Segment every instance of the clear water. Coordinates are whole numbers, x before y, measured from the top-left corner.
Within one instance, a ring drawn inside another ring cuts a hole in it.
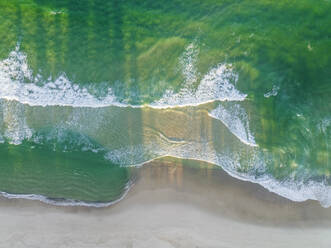
[[[0,0],[0,140],[1,170],[0,191],[14,195],[36,195],[60,201],[68,200],[72,203],[108,203],[120,198],[126,191],[131,178],[128,167],[140,165],[159,157],[168,156],[206,161],[220,166],[233,176],[259,183],[270,190],[295,201],[310,199],[319,200],[324,207],[331,205],[331,99],[331,2],[326,0],[275,1],[263,0],[238,1],[216,0],[195,1],[69,0]]]

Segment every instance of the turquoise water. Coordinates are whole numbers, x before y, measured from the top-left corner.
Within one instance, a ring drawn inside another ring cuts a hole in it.
[[[30,144],[22,144],[19,146],[5,145],[1,145],[1,157],[6,159],[0,162],[1,173],[0,187],[7,197],[19,197],[20,194],[23,198],[41,199],[52,204],[66,205],[101,206],[107,206],[109,202],[115,201],[120,198],[130,185],[130,175],[127,169],[113,165],[92,153],[86,152],[83,158],[81,152],[69,152],[63,153],[50,150],[46,148],[37,146],[35,147]],[[46,196],[44,199],[36,196]]]
[[[274,1],[265,0],[237,1],[216,0],[196,1],[184,1],[24,0],[0,0],[0,130],[1,177],[0,191],[13,196],[38,196],[52,202],[104,204],[120,199],[125,193],[132,178],[129,167],[141,165],[156,158],[167,156],[206,161],[220,166],[234,177],[259,183],[270,190],[295,201],[314,199],[326,207],[331,204],[331,147],[331,39],[331,2],[326,0]]]

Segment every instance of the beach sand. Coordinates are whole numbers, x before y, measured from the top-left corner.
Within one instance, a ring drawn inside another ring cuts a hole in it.
[[[175,160],[162,160],[153,162],[138,169],[134,169],[135,183],[125,198],[117,204],[107,208],[65,207],[52,206],[36,201],[0,198],[0,247],[8,248],[21,247],[27,248],[32,247],[80,248],[87,247],[95,248],[112,247],[188,247],[222,247],[226,248],[235,247],[310,247],[327,248],[331,247],[331,208],[327,209],[321,207],[318,202],[310,201],[300,203],[292,202],[279,196],[269,192],[259,185],[234,179],[221,170],[205,163]]]

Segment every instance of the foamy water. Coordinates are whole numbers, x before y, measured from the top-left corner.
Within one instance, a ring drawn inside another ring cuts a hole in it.
[[[268,98],[272,96],[277,96],[279,89],[279,87],[275,85],[273,85],[272,90],[264,94],[264,97]]]
[[[161,99],[149,105],[153,107],[187,106],[193,106],[214,101],[244,101],[247,95],[240,92],[234,86],[238,79],[238,75],[234,72],[231,64],[220,64],[211,69],[202,79],[199,83],[198,87],[195,89],[193,84],[197,81],[198,75],[196,67],[196,62],[199,51],[195,44],[190,44],[186,49],[180,61],[182,68],[182,72],[185,79],[184,87],[177,93],[168,89]]]
[[[238,91],[235,87],[238,77],[231,64],[219,64],[210,69],[202,78],[196,87],[194,87],[199,77],[196,67],[196,62],[199,52],[195,44],[190,44],[186,49],[179,62],[185,81],[181,90],[177,92],[167,89],[162,98],[147,105],[152,108],[159,109],[177,107],[194,106],[213,101],[234,101],[233,105],[225,105],[219,104],[217,108],[209,112],[209,116],[220,121],[240,142],[241,151],[228,151],[220,152],[215,150],[209,142],[202,139],[198,142],[193,140],[185,140],[175,143],[163,136],[155,142],[149,142],[133,145],[123,145],[116,149],[109,149],[104,157],[117,164],[125,166],[137,166],[160,157],[169,156],[188,159],[200,160],[219,165],[231,175],[242,180],[252,181],[260,184],[269,190],[294,201],[304,201],[308,199],[319,200],[323,206],[327,207],[331,205],[331,190],[327,183],[310,181],[306,183],[288,180],[281,182],[266,174],[265,168],[267,163],[250,130],[248,114],[237,102],[245,100],[247,95]],[[1,116],[2,125],[4,129],[0,135],[0,143],[6,141],[15,145],[21,144],[23,140],[33,140],[35,144],[39,142],[34,133],[34,128],[30,127],[26,119],[26,107],[21,104],[32,106],[65,106],[85,108],[99,108],[112,106],[123,107],[144,107],[123,102],[114,94],[112,89],[108,88],[104,97],[99,97],[92,94],[90,88],[85,88],[71,82],[64,73],[54,80],[50,79],[44,82],[39,82],[41,76],[34,76],[28,64],[28,59],[18,46],[9,55],[7,59],[0,61],[0,82]],[[0,193],[8,198],[24,198],[43,201],[52,204],[94,206],[83,202],[67,201],[60,203],[39,195],[20,195]],[[245,173],[239,173],[241,152],[245,152],[251,168]],[[67,128],[76,128],[82,119],[78,118],[62,125]],[[273,88],[271,92],[266,93],[265,97],[277,96],[278,88]],[[262,176],[253,175],[257,171],[261,172]],[[97,206],[107,206],[112,203],[107,204]],[[92,151],[99,153],[98,149]],[[53,135],[59,135],[55,131]],[[86,131],[83,127],[81,131]]]
[[[119,99],[113,92],[111,88],[106,89],[106,94],[102,98],[89,93],[94,90],[92,85],[88,89],[71,82],[64,73],[54,80],[49,79],[44,82],[40,82],[41,78],[39,75],[35,76],[29,66],[26,54],[20,50],[20,46],[18,44],[13,52],[9,54],[8,58],[0,62],[0,99],[13,100],[33,106],[61,106],[84,107],[91,107],[95,108],[100,107],[114,106],[127,107],[144,107],[140,105],[132,105]],[[185,57],[180,60],[186,80],[183,88],[177,93],[171,90],[166,90],[162,98],[147,105],[156,108],[164,108],[186,106],[194,106],[213,101],[241,101],[245,99],[246,95],[239,92],[232,83],[237,81],[237,76],[233,71],[232,66],[228,64],[220,64],[213,68],[205,75],[196,89],[192,88],[192,83],[197,79],[195,67],[196,54],[193,47],[189,46],[183,55]]]
[[[224,106],[220,105],[209,113],[210,116],[221,121],[236,137],[244,143],[251,146],[257,146],[254,136],[252,135],[249,127],[249,123],[248,116],[244,108],[243,108],[238,104],[234,104],[232,105],[228,105]]]
[[[64,73],[55,80],[53,82],[50,78],[47,82],[37,82],[41,79],[38,75],[34,77],[32,72],[28,65],[27,57],[20,49],[19,44],[15,50],[10,53],[8,58],[0,62],[0,99],[13,100],[33,106],[61,106],[84,107],[102,107],[114,105],[118,105],[121,106],[122,104],[118,102],[110,89],[108,89],[108,93],[105,98],[100,99],[89,93],[87,89],[79,86],[71,82]],[[38,86],[37,83],[44,83],[44,86]]]
[[[11,199],[22,199],[38,201],[48,204],[58,206],[78,206],[87,207],[102,208],[111,206],[119,202],[124,199],[130,190],[132,186],[132,182],[129,182],[125,187],[124,191],[120,197],[116,200],[109,202],[102,203],[96,202],[88,202],[69,199],[52,199],[48,197],[43,195],[31,194],[13,194],[5,192],[0,192],[0,195],[6,198]]]

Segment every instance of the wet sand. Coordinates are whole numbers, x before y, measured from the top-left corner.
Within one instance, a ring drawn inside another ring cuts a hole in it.
[[[58,207],[49,205],[36,201],[0,198],[0,247],[68,247],[73,248],[92,247],[236,247],[331,247],[331,208],[327,209],[321,207],[318,202],[310,201],[299,203],[295,203],[269,192],[260,186],[252,183],[240,181],[229,176],[220,169],[204,163],[168,159],[154,162],[139,169],[134,169],[135,184],[125,198],[120,202],[110,207],[101,209],[80,207]]]

